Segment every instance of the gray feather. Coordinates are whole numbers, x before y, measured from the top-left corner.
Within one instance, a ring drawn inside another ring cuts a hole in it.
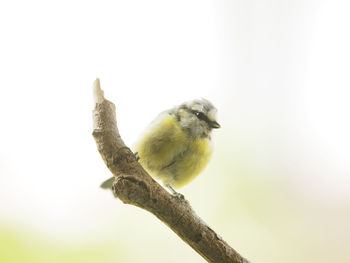
[[[112,189],[113,183],[115,179],[114,175],[113,177],[110,178],[104,181],[100,186],[101,188],[109,190]]]

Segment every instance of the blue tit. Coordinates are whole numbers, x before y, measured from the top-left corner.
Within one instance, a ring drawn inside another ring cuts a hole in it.
[[[212,155],[213,147],[211,135],[212,129],[221,128],[216,119],[217,110],[212,103],[205,99],[199,99],[184,103],[161,113],[152,121],[135,145],[133,149],[139,157],[139,162],[150,175],[158,179],[175,194],[177,194],[174,189],[180,188],[193,180],[207,165]],[[111,188],[114,178],[110,178],[101,185],[102,188]]]

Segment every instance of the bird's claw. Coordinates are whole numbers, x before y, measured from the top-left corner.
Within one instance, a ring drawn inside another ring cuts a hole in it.
[[[176,192],[176,193],[171,194],[180,200],[180,201],[184,201],[185,199],[184,195],[180,193]]]
[[[181,201],[185,201],[185,199],[184,195],[175,191],[171,186],[172,185],[167,184],[166,187],[171,191],[172,195],[173,196],[177,198]]]

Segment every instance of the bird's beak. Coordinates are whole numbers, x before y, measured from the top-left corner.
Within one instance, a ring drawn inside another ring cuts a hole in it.
[[[215,121],[211,121],[210,123],[210,127],[213,128],[215,128],[216,129],[221,127],[219,123]]]

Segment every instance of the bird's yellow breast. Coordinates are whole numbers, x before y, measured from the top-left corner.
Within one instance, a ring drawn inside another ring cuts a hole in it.
[[[165,113],[163,117],[157,122],[151,125],[149,129],[135,146],[135,149],[140,157],[140,163],[150,174],[162,180],[164,184],[168,184],[173,187],[178,188],[188,183],[196,177],[206,166],[210,159],[212,152],[212,146],[209,138],[193,138],[185,131],[181,127],[175,116]]]

